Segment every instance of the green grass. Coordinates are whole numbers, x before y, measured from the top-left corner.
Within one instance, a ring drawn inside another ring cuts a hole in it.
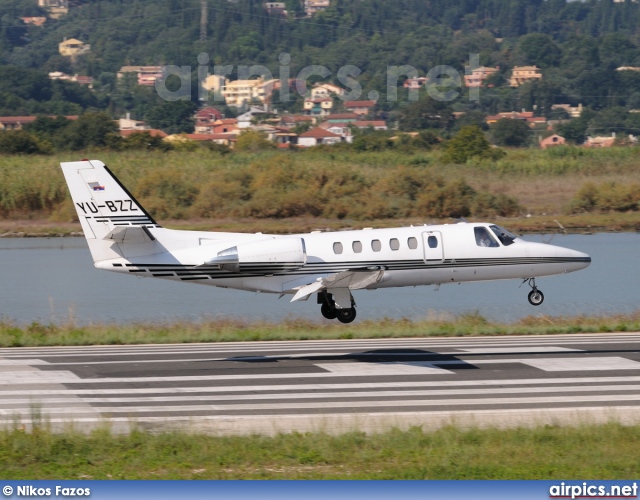
[[[152,434],[136,431],[128,435],[113,435],[105,429],[86,435],[71,432],[58,434],[50,433],[44,424],[27,434],[17,426],[0,432],[0,477],[6,480],[27,479],[360,479],[583,479],[627,479],[640,475],[637,449],[640,445],[640,426],[625,427],[614,423],[603,425],[585,425],[574,427],[547,426],[530,429],[523,428],[507,430],[487,429],[462,430],[450,427],[427,433],[418,428],[405,431],[394,430],[380,434],[350,433],[338,436],[323,434],[286,434],[275,436],[220,437],[182,433]]]
[[[44,324],[35,322],[28,325],[20,325],[7,321],[0,321],[0,347],[19,347],[69,345],[110,345],[133,344],[297,340],[371,338],[452,337],[494,335],[529,335],[640,331],[640,311],[628,315],[559,317],[545,316],[531,316],[510,324],[493,322],[476,313],[457,316],[435,316],[423,321],[413,321],[406,319],[367,320],[347,325],[318,320],[292,319],[278,323],[254,322],[232,319],[204,320],[200,322],[183,322],[159,324],[150,323],[77,325],[72,322],[61,324]]]

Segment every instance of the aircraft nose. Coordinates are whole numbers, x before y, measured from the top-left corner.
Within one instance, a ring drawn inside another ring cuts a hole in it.
[[[588,254],[574,250],[561,247],[557,247],[557,256],[562,258],[566,266],[566,272],[571,272],[583,269],[587,267],[591,264],[591,258]]]

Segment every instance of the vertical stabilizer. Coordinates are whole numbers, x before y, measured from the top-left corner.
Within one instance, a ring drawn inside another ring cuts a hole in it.
[[[95,160],[82,160],[84,161],[60,163],[80,222],[95,262],[124,256],[121,247],[128,241],[132,241],[128,245],[152,243],[155,239],[149,229],[160,227],[101,161]],[[157,253],[150,248],[148,253]],[[128,239],[124,238],[129,233]]]

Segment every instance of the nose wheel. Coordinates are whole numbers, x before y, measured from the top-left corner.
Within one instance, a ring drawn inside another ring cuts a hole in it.
[[[542,292],[536,289],[533,289],[528,295],[528,301],[529,301],[531,305],[536,306],[542,304],[544,300],[544,296]]]
[[[527,282],[532,289],[528,296],[528,300],[532,306],[538,306],[543,303],[544,299],[544,294],[539,290],[538,290],[535,282],[535,278],[526,279],[523,283]]]

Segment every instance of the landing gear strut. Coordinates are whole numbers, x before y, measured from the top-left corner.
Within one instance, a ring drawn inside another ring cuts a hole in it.
[[[318,303],[321,304],[321,313],[323,317],[330,320],[337,319],[342,323],[350,323],[354,321],[356,317],[355,302],[351,300],[352,308],[346,308],[338,309],[335,304],[332,294],[325,291],[318,293]]]
[[[544,299],[543,293],[539,290],[538,290],[535,282],[535,278],[524,279],[523,283],[527,282],[532,289],[528,296],[528,300],[532,306],[538,306],[543,303]]]

